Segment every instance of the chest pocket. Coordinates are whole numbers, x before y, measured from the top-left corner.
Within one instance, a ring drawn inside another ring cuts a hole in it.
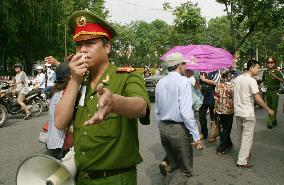
[[[110,113],[105,119],[105,120],[97,124],[90,126],[88,126],[88,129],[91,137],[106,139],[111,139],[119,136],[121,131],[121,124],[119,120],[121,118],[115,113]]]

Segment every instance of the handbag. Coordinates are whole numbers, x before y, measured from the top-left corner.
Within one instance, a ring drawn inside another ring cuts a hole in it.
[[[220,134],[220,126],[219,121],[217,115],[215,121],[211,121],[210,128],[209,139],[211,138],[215,138],[219,136]]]

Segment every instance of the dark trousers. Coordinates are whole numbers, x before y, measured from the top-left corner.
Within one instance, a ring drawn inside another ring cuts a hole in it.
[[[220,144],[218,148],[218,149],[222,151],[226,149],[227,148],[231,147],[233,144],[230,137],[232,127],[233,119],[233,114],[217,114],[219,122],[221,126],[220,139]]]
[[[208,135],[207,118],[206,119],[207,113],[208,108],[209,110],[210,116],[210,120],[213,121],[214,121],[214,111],[215,107],[214,103],[209,103],[211,104],[202,104],[202,105],[199,110],[199,120],[201,128],[201,134],[202,134],[204,139],[207,139]]]
[[[160,132],[161,142],[166,153],[171,169],[168,174],[167,179],[167,185],[185,185],[188,179],[188,177],[192,176],[193,162],[193,150],[191,145],[192,141],[192,138],[188,131],[183,124],[178,124],[168,123],[162,122],[160,126]]]
[[[274,90],[275,91],[268,90],[266,93],[266,98],[268,107],[269,107],[275,112],[274,116],[268,116],[267,120],[267,124],[270,126],[275,126],[277,125],[277,121],[276,116],[277,118],[277,112],[279,96],[278,91]]]

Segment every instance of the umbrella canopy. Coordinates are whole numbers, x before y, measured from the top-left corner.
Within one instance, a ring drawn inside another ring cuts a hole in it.
[[[189,45],[187,46],[176,46],[164,54],[164,55],[159,59],[164,60],[169,54],[178,52],[182,54],[187,63],[185,68],[204,72],[210,72],[221,69],[226,68],[227,68],[233,65],[233,56],[227,51],[221,48],[216,48],[212,46],[208,45]]]

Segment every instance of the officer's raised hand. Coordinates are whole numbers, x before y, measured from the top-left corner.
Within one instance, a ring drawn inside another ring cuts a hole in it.
[[[88,66],[89,67],[86,55],[85,55],[82,53],[77,53],[77,54],[73,56],[69,64],[70,70],[72,75],[72,79],[73,79],[80,84],[82,84],[81,83],[83,79],[84,74],[86,74],[88,70]]]
[[[100,83],[97,87],[98,103],[99,109],[92,118],[84,123],[84,125],[92,125],[100,122],[101,121],[111,112],[114,105],[114,94],[112,94],[110,90],[106,88],[104,88],[102,83]]]

